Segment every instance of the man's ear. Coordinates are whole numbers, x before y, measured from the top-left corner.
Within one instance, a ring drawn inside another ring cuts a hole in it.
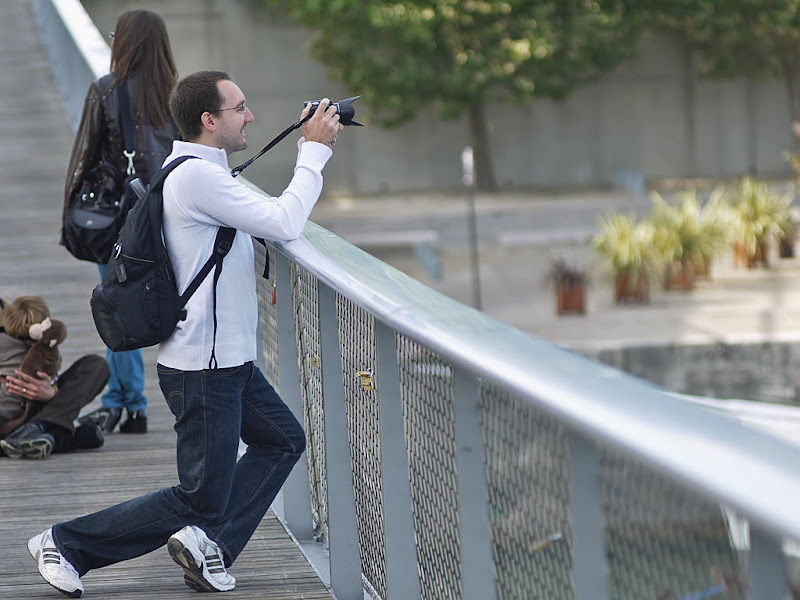
[[[216,120],[213,114],[207,111],[201,115],[201,122],[204,129],[210,132],[214,132],[216,129]]]

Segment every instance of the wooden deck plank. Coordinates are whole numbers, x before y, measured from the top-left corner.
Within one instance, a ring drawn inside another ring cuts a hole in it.
[[[65,366],[87,352],[104,354],[105,350],[94,329],[87,300],[99,277],[96,265],[75,260],[57,244],[63,183],[73,138],[26,0],[9,0],[0,4],[0,112],[0,245],[0,296],[8,300],[23,294],[44,295],[54,316],[65,321],[70,331],[62,350]],[[20,600],[63,597],[41,580],[26,548],[27,539],[53,524],[177,483],[172,417],[158,388],[155,370],[156,350],[145,350],[147,396],[149,400],[149,433],[145,435],[111,434],[102,449],[53,456],[43,461],[18,461],[0,457],[0,553],[3,557],[4,575],[0,580],[0,598]],[[333,598],[271,511],[230,572],[237,578],[237,588],[225,596],[243,599],[329,599]],[[143,557],[88,573],[83,579],[86,589],[84,597],[121,600],[197,598],[197,594],[183,584],[182,571],[171,560],[165,547]]]

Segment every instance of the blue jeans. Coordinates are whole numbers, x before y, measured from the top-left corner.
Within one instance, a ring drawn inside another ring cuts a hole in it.
[[[230,566],[241,552],[266,513],[289,473],[305,449],[305,436],[300,424],[253,362],[238,367],[188,372],[157,366],[160,385],[175,420],[179,485],[154,492],[93,514],[55,525],[53,531],[56,546],[81,576],[90,570],[143,555],[164,545],[171,535],[188,525],[199,526],[221,547],[226,566]],[[249,446],[244,456],[236,462],[239,437]]]
[[[112,371],[108,383],[108,389],[101,399],[101,403],[104,408],[125,408],[131,413],[141,410],[147,410],[147,399],[143,393],[145,383],[144,366],[142,351],[138,350],[123,352],[113,352],[107,348],[106,359]],[[106,265],[98,263],[101,279],[105,276]]]

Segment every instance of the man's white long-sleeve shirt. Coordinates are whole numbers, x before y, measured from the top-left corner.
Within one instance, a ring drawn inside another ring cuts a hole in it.
[[[167,367],[190,371],[208,369],[213,345],[219,368],[236,366],[255,360],[257,351],[256,333],[258,314],[252,236],[277,241],[287,241],[299,237],[322,189],[322,170],[333,152],[326,145],[301,140],[293,178],[281,196],[273,198],[257,193],[231,176],[225,150],[177,140],[164,165],[183,155],[199,157],[182,162],[165,180],[163,192],[163,229],[179,292],[183,292],[211,255],[219,226],[238,229],[232,248],[225,258],[217,290],[217,333],[215,345],[213,338],[213,270],[186,304],[187,318],[179,323],[173,335],[160,344],[158,362]]]

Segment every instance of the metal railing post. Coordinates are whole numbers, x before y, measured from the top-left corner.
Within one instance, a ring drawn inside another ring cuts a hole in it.
[[[492,552],[492,538],[489,520],[489,505],[481,426],[478,383],[474,376],[465,369],[454,366],[455,432],[461,566],[462,596],[463,600],[493,600],[497,598],[494,558]]]
[[[274,252],[276,273],[276,306],[278,337],[278,355],[279,391],[282,399],[290,408],[299,422],[303,423],[301,376],[299,369],[297,337],[297,327],[294,313],[293,286],[291,275],[290,260],[281,252]],[[311,540],[314,534],[310,495],[309,472],[308,462],[305,452],[296,464],[283,486],[280,496],[276,500],[275,509],[287,527],[298,540]]]
[[[348,427],[338,330],[338,318],[335,291],[320,281],[318,287],[322,381],[324,405],[325,450],[328,503],[328,519],[331,589],[338,600],[363,600],[362,574],[354,491],[353,473],[349,442]]]
[[[750,581],[750,598],[754,600],[781,600],[791,597],[788,587],[785,558],[783,554],[781,542],[777,539],[758,528],[751,521],[750,526],[750,548],[749,559]]]
[[[391,598],[414,600],[421,596],[413,520],[407,449],[402,408],[401,385],[399,376],[395,330],[376,320],[377,370],[377,386],[379,398],[382,483],[385,526],[385,555],[387,595]]]
[[[608,600],[610,594],[608,569],[605,550],[605,521],[599,492],[597,448],[593,441],[573,432],[571,436],[570,503],[571,520],[572,524],[573,578],[576,600]]]

